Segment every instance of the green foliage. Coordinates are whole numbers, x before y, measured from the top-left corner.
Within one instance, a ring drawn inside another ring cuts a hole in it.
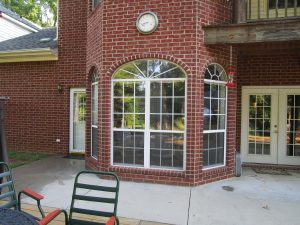
[[[57,22],[57,0],[0,0],[0,1],[4,6],[20,15],[21,16],[43,27],[47,27],[56,26]],[[52,15],[54,16],[49,16]]]
[[[48,156],[48,155],[44,153],[28,152],[23,152],[9,151],[9,155],[10,163],[11,168],[14,168],[40,159]]]
[[[177,130],[184,131],[185,128],[184,117],[177,117],[176,119],[175,117],[174,126],[175,124],[174,129]]]

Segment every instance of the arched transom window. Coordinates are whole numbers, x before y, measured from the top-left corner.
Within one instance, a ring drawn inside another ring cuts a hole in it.
[[[204,152],[203,156],[204,160],[204,168],[208,168],[212,167],[223,166],[225,163],[226,141],[226,128],[227,100],[226,87],[227,79],[227,75],[225,71],[220,65],[216,64],[212,64],[208,66],[205,72],[204,89],[204,139],[203,137],[204,145]]]
[[[117,70],[114,75],[112,81],[112,143],[113,165],[119,165],[152,168],[184,169],[185,143],[185,122],[186,110],[185,106],[186,102],[185,94],[186,90],[186,79],[185,72],[177,65],[168,61],[162,60],[145,59],[131,62],[124,65]]]

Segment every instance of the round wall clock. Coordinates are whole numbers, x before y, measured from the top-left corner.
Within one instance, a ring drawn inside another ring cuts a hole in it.
[[[136,26],[139,32],[145,34],[149,34],[153,32],[157,29],[158,25],[158,18],[156,14],[152,12],[143,12],[145,13],[141,13],[137,19],[136,24]]]

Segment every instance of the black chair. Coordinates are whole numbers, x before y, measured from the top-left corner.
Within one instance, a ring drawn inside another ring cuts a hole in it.
[[[73,192],[71,205],[70,209],[69,222],[70,225],[98,225],[115,224],[119,225],[119,221],[117,217],[117,209],[119,190],[119,180],[117,176],[113,173],[107,172],[101,172],[83,171],[78,173],[75,179]],[[87,221],[83,219],[80,215],[82,216],[87,215],[91,215],[97,217],[104,217],[108,218],[108,221],[103,223],[99,222]],[[104,177],[110,181],[106,180],[105,183],[113,183],[109,185],[104,183],[102,179],[95,179],[95,182],[93,184],[84,182],[83,180],[85,176],[89,176],[90,175],[95,175],[98,177]],[[76,218],[75,214],[79,215]],[[101,181],[102,183],[96,183]]]
[[[61,213],[64,213],[66,221],[66,224],[68,224],[68,217],[66,211],[62,210],[56,210],[50,213],[46,216],[45,215],[40,203],[40,201],[45,197],[33,191],[28,188],[25,189],[20,192],[19,191],[18,198],[17,198],[11,171],[9,167],[6,163],[2,162],[0,162],[0,208],[13,209],[21,211],[21,195],[24,194],[33,199],[37,201],[37,206],[41,214],[41,219],[30,215],[32,217],[36,220],[37,220],[40,225],[44,225],[49,223],[51,221],[58,215]]]

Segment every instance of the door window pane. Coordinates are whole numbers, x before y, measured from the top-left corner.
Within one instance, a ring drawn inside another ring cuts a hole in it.
[[[75,91],[73,95],[73,146],[73,150],[85,150],[85,138],[86,118],[86,94],[83,92],[77,92]]]
[[[300,156],[299,154],[300,138],[300,95],[288,95],[287,98],[287,130],[286,135],[287,145],[287,156],[293,156],[295,157]]]
[[[248,147],[248,154],[265,155],[270,155],[270,147],[271,139],[270,132],[271,126],[270,128],[271,114],[271,95],[249,95],[249,118],[248,122],[249,126]]]

